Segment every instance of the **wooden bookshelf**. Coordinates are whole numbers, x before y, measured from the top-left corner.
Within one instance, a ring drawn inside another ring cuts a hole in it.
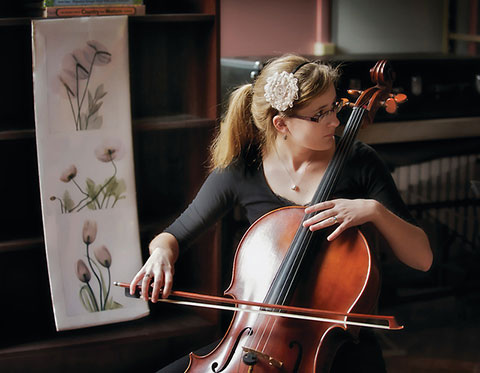
[[[150,316],[139,320],[65,332],[55,332],[43,238],[35,136],[32,72],[31,18],[27,17],[0,18],[0,41],[5,48],[0,66],[3,72],[2,107],[0,114],[0,193],[3,198],[3,212],[0,216],[0,281],[9,285],[4,296],[6,301],[2,311],[2,337],[0,345],[0,371],[21,371],[78,372],[86,370],[108,372],[145,370],[154,371],[171,360],[219,337],[218,314],[214,311],[200,311],[186,308],[179,310],[168,305],[152,305]],[[130,82],[137,199],[143,259],[148,257],[147,243],[173,220],[187,205],[198,190],[207,174],[208,146],[217,124],[219,101],[219,0],[189,0],[175,5],[146,0],[147,16],[129,17]],[[212,227],[177,263],[175,285],[177,289],[220,294],[220,272],[211,268],[219,265],[219,235],[217,227]]]

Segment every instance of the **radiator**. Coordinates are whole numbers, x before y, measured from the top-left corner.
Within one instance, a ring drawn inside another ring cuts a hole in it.
[[[474,251],[480,251],[480,189],[479,185],[480,175],[480,154],[468,154],[466,155],[452,156],[434,159],[420,163],[397,167],[392,174],[400,193],[414,215],[421,221],[426,221],[436,225],[436,229],[428,233],[432,235],[439,234],[443,237],[429,237],[440,246],[458,244],[465,250]]]

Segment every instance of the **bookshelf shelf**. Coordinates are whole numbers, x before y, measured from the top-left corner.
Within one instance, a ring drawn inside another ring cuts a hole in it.
[[[203,118],[185,114],[180,114],[176,115],[167,116],[136,119],[132,121],[133,131],[141,132],[148,131],[159,131],[175,129],[195,128],[199,127],[212,128],[216,125],[216,121],[209,118]],[[36,135],[35,129],[12,130],[0,130],[0,141],[34,139]],[[8,128],[13,128],[15,125],[9,125]]]
[[[169,306],[161,312],[165,321],[160,323],[153,323],[146,319],[82,330],[64,332],[51,336],[41,341],[34,341],[0,350],[0,360],[5,371],[33,371],[38,371],[39,367],[45,366],[44,360],[48,361],[48,372],[59,372],[70,366],[70,361],[75,361],[75,365],[68,371],[77,372],[92,370],[93,361],[101,360],[112,363],[107,366],[103,365],[102,371],[113,372],[126,371],[124,358],[119,360],[119,356],[125,357],[132,353],[132,348],[137,356],[136,366],[130,371],[155,371],[158,366],[162,364],[161,356],[158,360],[145,360],[144,356],[163,350],[173,355],[175,347],[187,347],[186,339],[197,345],[202,343],[199,335],[212,334],[216,325],[188,310],[184,310],[172,312]],[[162,308],[163,304],[158,304],[157,308]]]
[[[43,237],[34,237],[30,238],[25,238],[14,240],[0,242],[0,254],[3,253],[10,252],[35,250],[44,249],[43,245],[44,243]]]
[[[26,139],[30,139],[35,137],[35,130],[31,129],[27,129],[23,130],[12,130],[0,131],[0,140],[9,140]]]
[[[13,252],[30,251],[39,250],[44,251],[44,240],[42,235],[35,235],[14,239],[0,241],[0,253]],[[157,233],[170,224],[181,211],[175,212],[177,213],[166,216],[161,216],[160,219],[155,219],[143,220],[139,222],[139,226],[140,234],[143,235],[151,236]]]
[[[135,131],[159,131],[171,129],[199,128],[205,127],[209,128],[213,128],[216,122],[213,119],[196,117],[191,115],[174,115],[172,116],[158,117],[138,119],[134,121],[133,126]]]
[[[0,27],[13,26],[29,26],[31,22],[32,18],[30,17],[20,17],[16,18],[0,18]]]

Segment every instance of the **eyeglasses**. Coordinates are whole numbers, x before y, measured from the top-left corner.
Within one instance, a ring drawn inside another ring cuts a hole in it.
[[[336,113],[340,112],[345,105],[343,101],[334,102],[331,109],[326,111],[320,112],[316,114],[312,117],[303,116],[299,115],[289,115],[289,117],[294,118],[296,118],[318,123],[323,119],[333,113],[338,114]]]

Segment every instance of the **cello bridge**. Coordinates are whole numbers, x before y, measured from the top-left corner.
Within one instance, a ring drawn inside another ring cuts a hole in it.
[[[283,367],[283,362],[268,355],[259,351],[243,346],[242,348],[244,352],[254,354],[259,359],[266,361],[269,365],[279,369]]]

